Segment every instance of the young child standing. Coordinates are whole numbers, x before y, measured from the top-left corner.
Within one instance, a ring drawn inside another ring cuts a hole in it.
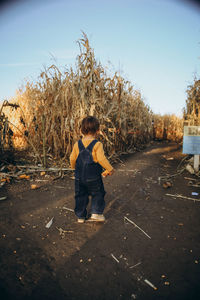
[[[71,168],[75,170],[75,213],[78,218],[78,223],[84,223],[87,216],[87,207],[89,200],[89,194],[92,198],[91,207],[91,216],[88,220],[92,221],[104,222],[105,220],[103,213],[105,207],[105,203],[104,199],[105,193],[104,187],[102,179],[102,174],[103,168],[105,169],[104,176],[112,175],[114,170],[113,168],[105,156],[102,143],[97,140],[96,139],[100,127],[99,122],[94,116],[89,116],[84,118],[81,125],[81,133],[83,134],[83,138],[76,142],[73,148],[72,152],[70,156],[70,160]]]

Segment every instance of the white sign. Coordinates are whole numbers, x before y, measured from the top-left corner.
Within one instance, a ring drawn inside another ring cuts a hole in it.
[[[183,146],[183,153],[188,154],[192,154],[196,155],[200,154],[200,126],[184,126]]]

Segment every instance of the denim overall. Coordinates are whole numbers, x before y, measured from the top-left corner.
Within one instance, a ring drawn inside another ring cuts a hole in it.
[[[105,206],[104,195],[105,197],[105,192],[103,183],[101,175],[102,171],[102,168],[100,164],[93,161],[92,152],[94,146],[97,142],[97,140],[93,140],[89,145],[89,146],[85,148],[81,140],[78,141],[79,153],[78,157],[76,161],[75,172],[75,213],[78,218],[86,218],[87,214],[87,207],[89,200],[89,195],[93,196],[92,197],[91,208],[91,213],[96,214],[102,214]]]

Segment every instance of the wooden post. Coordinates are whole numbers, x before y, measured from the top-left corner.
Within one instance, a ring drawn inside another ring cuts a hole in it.
[[[199,170],[199,155],[194,155],[194,168],[195,172],[198,172]]]

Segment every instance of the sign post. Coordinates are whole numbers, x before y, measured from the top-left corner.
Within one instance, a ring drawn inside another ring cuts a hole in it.
[[[199,155],[194,155],[194,168],[195,172],[198,172],[199,170]]]
[[[199,170],[199,163],[200,145],[200,126],[184,126],[183,146],[183,153],[188,154],[193,154],[194,156],[194,168],[195,172],[198,172]]]

